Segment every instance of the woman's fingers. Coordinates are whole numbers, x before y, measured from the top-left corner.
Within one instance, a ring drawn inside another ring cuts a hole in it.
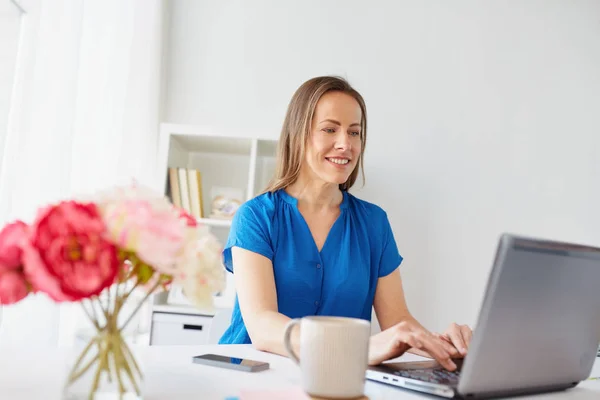
[[[456,369],[456,365],[451,359],[451,352],[447,351],[442,340],[432,335],[425,335],[419,339],[424,343],[424,349],[446,369],[452,371]]]
[[[407,350],[410,347],[419,349],[423,348],[423,344],[421,340],[418,340],[416,336],[412,331],[408,330],[400,330],[395,333],[394,342],[396,348],[403,352]]]
[[[379,363],[385,360],[397,357],[404,353],[410,347],[420,350],[434,358],[437,361],[446,369],[452,371],[456,370],[456,365],[451,359],[461,356],[459,352],[456,348],[452,336],[445,337],[432,334],[418,324],[411,321],[404,321],[378,334],[371,338],[370,359],[370,365]],[[459,342],[459,346],[465,347],[467,345],[463,342]],[[462,334],[458,335],[462,340]]]
[[[402,323],[397,326],[397,332],[402,341],[406,343],[410,346],[428,353],[435,359],[445,368],[452,371],[456,369],[456,366],[451,359],[452,347],[417,324],[411,323]],[[446,350],[447,345],[450,351]]]
[[[468,350],[470,343],[472,339],[472,331],[470,327],[466,325],[462,325],[461,328],[462,335],[465,341]]]
[[[452,324],[451,328],[448,330],[447,335],[450,339],[455,348],[464,356],[467,352],[467,346],[463,337],[463,333],[460,327],[456,324]]]
[[[435,334],[440,340],[445,349],[449,354],[452,358],[456,358],[461,357],[461,354],[458,349],[454,346],[452,341],[449,336],[448,336],[444,334]]]

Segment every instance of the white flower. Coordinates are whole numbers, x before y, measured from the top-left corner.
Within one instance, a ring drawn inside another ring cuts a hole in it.
[[[223,291],[225,287],[225,272],[221,257],[222,246],[217,239],[209,230],[206,226],[188,227],[188,230],[186,249],[180,260],[178,267],[180,273],[175,276],[175,283],[181,285],[184,294],[192,304],[200,308],[209,309],[213,307],[213,296],[217,293]]]

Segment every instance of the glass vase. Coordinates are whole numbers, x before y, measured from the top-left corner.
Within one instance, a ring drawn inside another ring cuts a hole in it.
[[[79,331],[75,337],[75,343],[67,360],[63,399],[68,400],[141,400],[143,389],[143,372],[138,350],[142,347],[134,344],[137,333],[137,321],[139,312],[152,290],[141,297],[136,296],[134,288],[125,288],[121,285],[115,285],[100,296],[81,301],[82,309],[90,322],[85,330]]]
[[[67,373],[64,386],[63,399],[68,400],[143,400],[142,392],[143,386],[143,371],[139,356],[134,351],[136,347],[132,345],[131,335],[125,336],[121,330],[111,328],[109,323],[105,327],[92,331],[83,331],[78,333],[67,364]]]

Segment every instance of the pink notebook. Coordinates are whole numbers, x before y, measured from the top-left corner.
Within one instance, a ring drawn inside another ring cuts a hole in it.
[[[244,390],[240,392],[239,400],[273,400],[277,399],[279,400],[283,399],[288,400],[309,400],[311,399],[301,388],[295,387],[290,388],[282,389],[247,390]]]

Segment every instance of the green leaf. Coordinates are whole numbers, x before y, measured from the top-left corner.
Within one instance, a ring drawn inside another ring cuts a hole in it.
[[[141,263],[137,265],[137,275],[138,281],[142,284],[144,284],[148,282],[152,277],[154,272],[152,268],[146,264],[142,263]]]

